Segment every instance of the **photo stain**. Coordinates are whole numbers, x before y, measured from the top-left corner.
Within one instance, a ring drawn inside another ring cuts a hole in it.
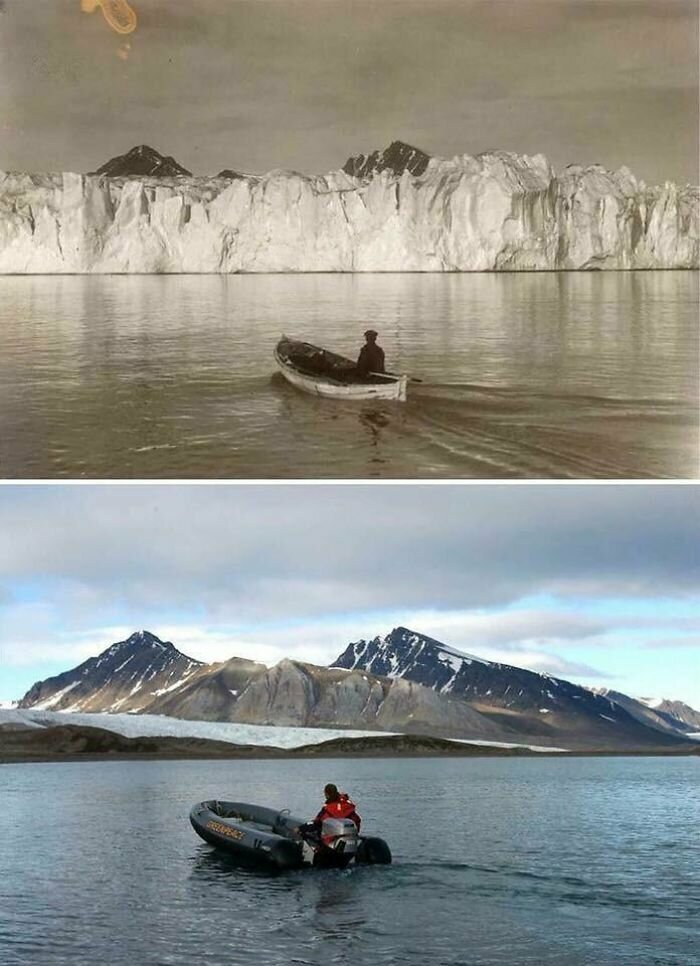
[[[98,6],[100,6],[106,21],[114,31],[120,34],[129,34],[135,30],[137,23],[136,13],[127,2],[127,0],[81,0],[81,9],[86,13],[93,13]]]

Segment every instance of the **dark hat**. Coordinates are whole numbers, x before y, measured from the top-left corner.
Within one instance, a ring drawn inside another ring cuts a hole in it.
[[[370,336],[372,336],[377,337],[378,335],[377,331],[372,329],[369,329],[364,332],[365,337]]]

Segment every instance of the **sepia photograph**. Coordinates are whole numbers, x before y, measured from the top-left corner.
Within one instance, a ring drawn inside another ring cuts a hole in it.
[[[392,479],[693,479],[698,477],[698,8],[693,0],[115,0],[4,0],[0,9],[0,358],[0,474],[3,478]]]

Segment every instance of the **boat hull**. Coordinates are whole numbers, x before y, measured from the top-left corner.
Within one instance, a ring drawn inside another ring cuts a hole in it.
[[[313,864],[347,864],[340,861],[331,863],[332,855],[326,855],[321,863],[299,835],[298,828],[304,824],[304,819],[293,816],[286,810],[280,812],[260,806],[244,803],[213,800],[199,803],[190,810],[190,822],[196,833],[206,842],[225,851],[240,864],[276,871],[296,869]],[[389,864],[392,857],[388,846],[381,838],[362,836],[353,862],[360,864]]]
[[[190,821],[196,833],[210,844],[227,852],[242,864],[255,865],[277,870],[300,868],[306,863],[303,841],[299,838],[295,841],[291,836],[293,827],[303,824],[304,819],[295,819],[287,814],[244,803],[207,801],[195,805],[190,811]]]
[[[284,346],[294,345],[295,341],[283,338],[275,350],[274,357],[279,370],[287,381],[298,389],[316,396],[354,401],[375,400],[398,401],[406,401],[407,394],[408,376],[381,375],[362,380],[349,377],[345,379],[334,378],[330,375],[306,372],[293,364],[283,350]],[[348,364],[348,371],[352,371],[354,364],[349,360],[345,360],[319,349],[318,353],[323,353],[333,359],[340,359]]]

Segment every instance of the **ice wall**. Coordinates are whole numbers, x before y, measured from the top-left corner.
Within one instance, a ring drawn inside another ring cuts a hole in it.
[[[0,174],[0,273],[60,273],[454,271],[699,268],[698,188],[671,185],[649,188],[624,167],[612,173],[599,166],[571,166],[558,175],[542,155],[531,157],[495,151],[484,155],[431,160],[423,174],[397,176],[387,171],[368,179],[353,178],[341,171],[313,178],[286,171],[232,178],[112,178],[74,174]]]

